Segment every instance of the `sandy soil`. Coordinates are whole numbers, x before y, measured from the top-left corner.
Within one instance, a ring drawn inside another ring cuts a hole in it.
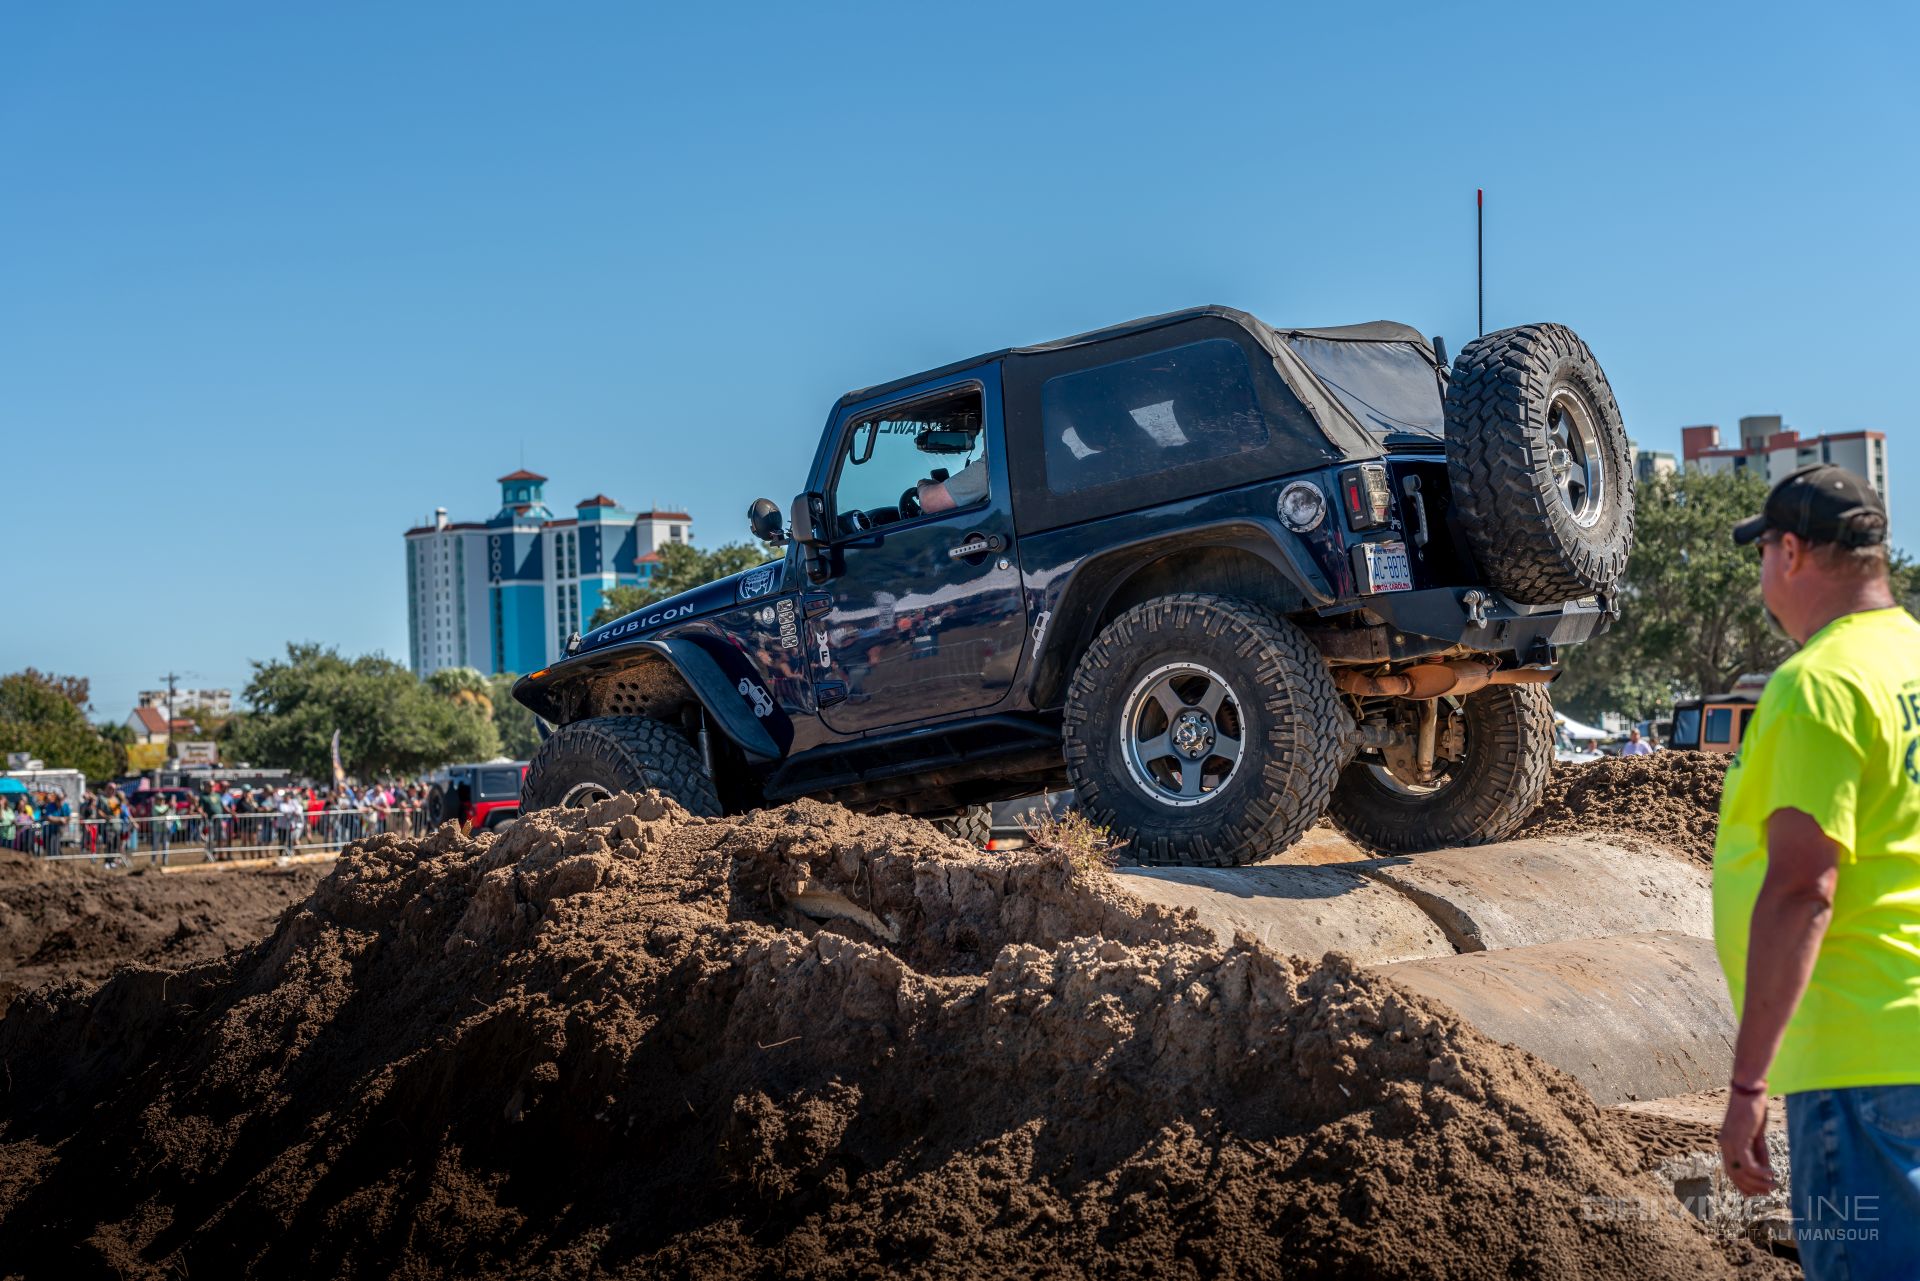
[[[1666,751],[1635,758],[1608,758],[1582,765],[1555,765],[1543,801],[1519,835],[1528,836],[1567,832],[1614,833],[1639,838],[1675,851],[1710,867],[1720,799],[1730,757],[1693,752]]]
[[[305,864],[282,869],[238,870],[166,875],[153,868],[131,872],[103,872],[80,863],[49,863],[0,850],[0,1010],[16,991],[60,980],[102,981],[117,967],[130,962],[175,967],[210,959],[266,936],[286,907],[303,900],[331,869],[331,864]]]
[[[618,798],[583,814],[534,816],[503,835],[379,838],[355,850],[259,944],[180,970],[133,966],[92,991],[77,984],[20,995],[0,1025],[0,1270],[129,1276],[1177,1276],[1765,1276],[1785,1265],[1679,1218],[1610,1219],[1591,1208],[1650,1193],[1634,1129],[1549,1065],[1490,1042],[1445,1011],[1336,956],[1315,964],[1240,945],[1222,952],[1196,925],[1134,901],[1110,878],[1040,852],[985,855],[912,820],[869,820],[808,802],[739,819],[698,821],[650,798]]]

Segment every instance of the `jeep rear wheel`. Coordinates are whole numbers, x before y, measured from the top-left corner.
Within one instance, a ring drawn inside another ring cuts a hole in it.
[[[1150,600],[1116,617],[1081,657],[1068,692],[1064,720],[1064,755],[1079,809],[1127,843],[1124,853],[1146,864],[1236,865],[1257,861],[1292,844],[1323,812],[1336,777],[1352,752],[1346,741],[1351,722],[1317,650],[1293,624],[1252,603],[1210,595],[1182,594]]]
[[[718,816],[721,811],[712,780],[693,745],[677,729],[647,717],[616,716],[587,719],[562,727],[548,737],[530,762],[523,789],[523,812],[557,807],[582,808],[621,792],[657,790],[697,816]]]
[[[1551,704],[1544,685],[1488,686],[1460,700],[1464,737],[1458,760],[1437,760],[1438,771],[1430,783],[1403,776],[1379,754],[1359,754],[1340,776],[1327,813],[1330,820],[1357,844],[1382,854],[1416,853],[1451,846],[1484,844],[1511,836],[1538,806],[1553,758],[1554,724]],[[1443,699],[1442,712],[1455,710]]]
[[[1493,586],[1524,604],[1552,604],[1614,590],[1631,552],[1634,524],[1632,449],[1607,379],[1585,343],[1563,325],[1538,324],[1497,331],[1469,342],[1455,359],[1446,397],[1446,442],[1454,510],[1476,558]]]

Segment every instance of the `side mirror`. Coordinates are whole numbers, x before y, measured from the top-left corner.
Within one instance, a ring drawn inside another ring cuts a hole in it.
[[[757,498],[749,507],[748,516],[750,531],[763,542],[776,546],[782,545],[787,541],[778,507],[768,498]]]
[[[826,517],[826,501],[822,494],[810,491],[796,496],[791,507],[790,537],[801,549],[806,572],[810,581],[816,583],[824,581],[829,575],[821,546],[829,540],[824,527]]]

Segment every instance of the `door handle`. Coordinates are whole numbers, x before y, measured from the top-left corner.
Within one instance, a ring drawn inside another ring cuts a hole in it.
[[[958,560],[981,556],[1001,550],[1005,544],[1000,536],[974,533],[966,536],[962,542],[949,550],[949,559]]]

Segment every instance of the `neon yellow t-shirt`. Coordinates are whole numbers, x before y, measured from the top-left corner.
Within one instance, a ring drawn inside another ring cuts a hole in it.
[[[1920,1082],[1920,622],[1896,608],[1848,614],[1827,625],[1770,677],[1727,777],[1714,856],[1713,889],[1716,946],[1737,1012],[1743,1005],[1751,916],[1767,867],[1765,822],[1776,809],[1797,809],[1813,817],[1827,836],[1842,847],[1833,912],[1806,992],[1792,1016],[1769,1080],[1776,1092]]]

